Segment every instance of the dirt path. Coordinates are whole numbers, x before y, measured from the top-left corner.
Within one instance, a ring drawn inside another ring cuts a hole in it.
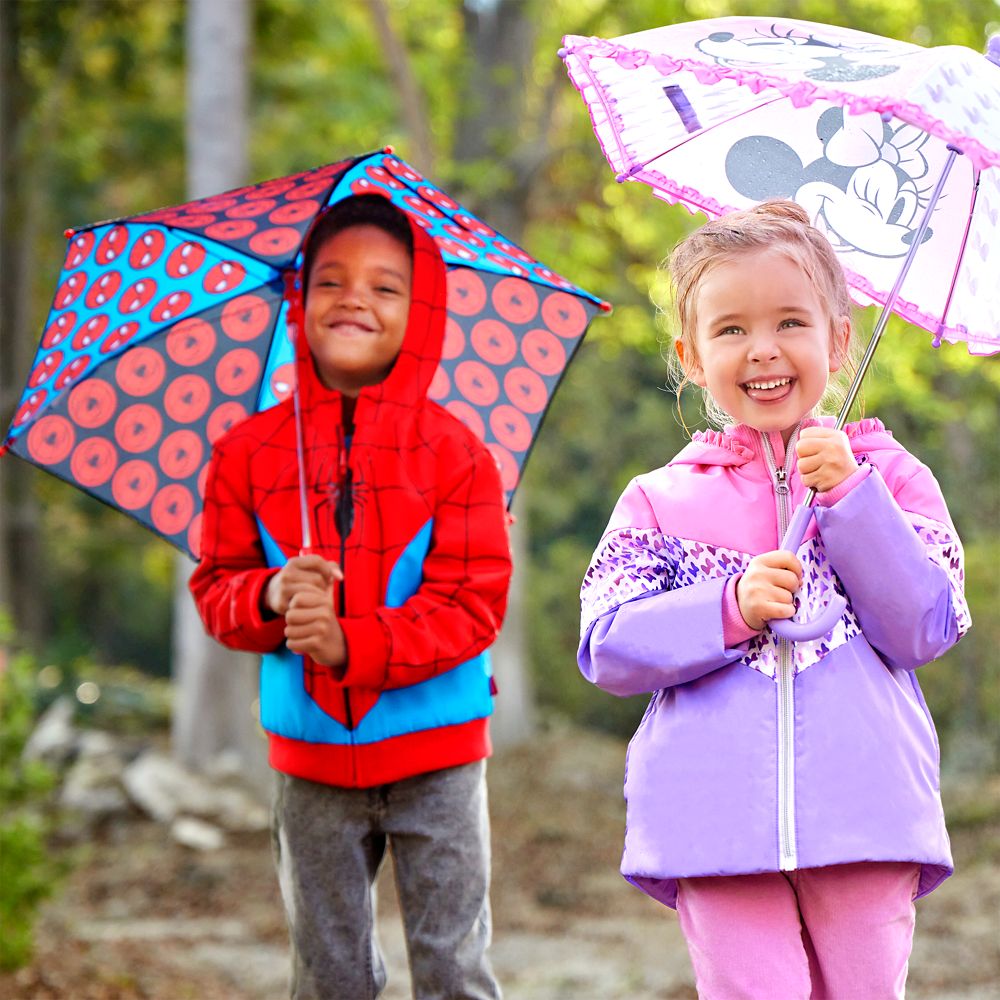
[[[530,751],[522,749],[500,754],[490,765],[494,843],[494,963],[509,1000],[679,1000],[695,997],[686,951],[673,915],[631,888],[617,874],[623,816],[621,797],[622,744],[588,734],[561,729],[548,734]],[[0,998],[27,1000],[274,1000],[286,995],[287,946],[266,833],[232,837],[221,852],[196,853],[171,841],[162,826],[134,819],[105,829],[76,849],[77,865],[42,915],[35,963],[19,973],[0,977]],[[1000,792],[996,785],[962,790],[952,834],[960,872],[918,906],[918,932],[911,964],[909,1000],[996,1000],[1000,994],[1000,812],[976,805]],[[409,997],[404,945],[388,873],[380,881],[380,935],[391,975],[386,1000]]]

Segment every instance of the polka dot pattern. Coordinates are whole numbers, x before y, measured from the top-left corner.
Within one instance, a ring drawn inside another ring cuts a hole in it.
[[[450,411],[486,443],[497,461],[509,502],[518,484],[523,466],[546,409],[567,364],[579,344],[598,305],[560,290],[534,284],[528,279],[455,267],[448,272],[449,315],[446,326],[442,360],[429,391],[430,397]]]
[[[243,307],[254,315],[236,322],[231,304],[222,305],[166,329],[118,357],[106,360],[92,375],[55,399],[20,441],[26,457],[95,496],[126,511],[183,550],[196,554],[197,533],[191,527],[200,510],[204,474],[213,441],[258,407],[263,372],[279,310],[280,290],[274,289],[269,303],[262,295]]]

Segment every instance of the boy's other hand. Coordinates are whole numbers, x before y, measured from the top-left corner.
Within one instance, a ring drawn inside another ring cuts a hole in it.
[[[270,579],[264,592],[264,602],[267,608],[279,616],[285,616],[292,600],[297,594],[305,590],[316,590],[324,593],[330,590],[334,584],[343,580],[343,574],[338,564],[327,560],[318,555],[310,554],[293,557]]]
[[[312,587],[304,587],[292,597],[285,615],[285,634],[287,646],[292,652],[308,656],[318,663],[331,666],[343,666],[346,662],[346,644],[342,629],[333,609],[333,580],[325,591]]]
[[[843,431],[828,427],[815,427],[802,428],[796,446],[798,472],[804,485],[821,493],[833,489],[856,472],[859,467],[854,457],[848,437]]]
[[[791,618],[795,611],[793,596],[802,582],[802,568],[797,556],[786,550],[776,550],[755,556],[736,584],[736,596],[740,612],[748,626],[756,630],[762,629],[770,619]]]

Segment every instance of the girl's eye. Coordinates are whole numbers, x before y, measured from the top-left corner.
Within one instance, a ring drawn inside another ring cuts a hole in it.
[[[743,329],[736,326],[729,326],[719,330],[718,336],[735,335],[739,335],[743,333]]]
[[[781,323],[779,328],[794,327],[799,327],[804,325],[800,320],[796,319],[786,319]]]

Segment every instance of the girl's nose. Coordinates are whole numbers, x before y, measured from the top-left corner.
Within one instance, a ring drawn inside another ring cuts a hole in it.
[[[774,336],[766,334],[758,334],[750,337],[748,345],[748,356],[750,360],[758,362],[772,361],[781,355],[778,340]]]

